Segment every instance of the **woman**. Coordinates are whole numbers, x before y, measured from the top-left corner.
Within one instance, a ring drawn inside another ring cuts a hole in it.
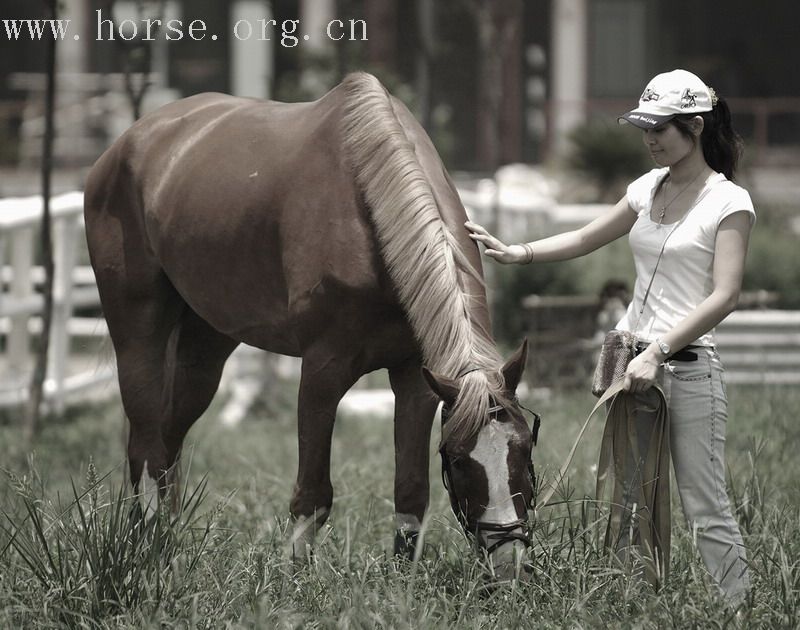
[[[631,183],[626,194],[611,211],[579,229],[528,243],[507,246],[478,225],[467,222],[472,238],[486,246],[485,254],[503,264],[559,261],[582,256],[628,233],[637,275],[633,300],[615,328],[635,332],[639,340],[639,354],[628,364],[623,389],[643,399],[655,383],[663,389],[669,410],[673,465],[685,516],[696,537],[701,556],[726,600],[734,606],[742,602],[750,587],[744,547],[737,522],[733,518],[725,484],[724,446],[727,416],[727,404],[722,365],[715,349],[714,326],[735,309],[741,286],[748,240],[756,216],[748,192],[731,181],[741,152],[741,140],[732,128],[729,107],[695,75],[682,69],[658,75],[645,88],[638,107],[618,119],[642,129],[644,143],[658,167]],[[644,410],[636,422],[653,424]]]

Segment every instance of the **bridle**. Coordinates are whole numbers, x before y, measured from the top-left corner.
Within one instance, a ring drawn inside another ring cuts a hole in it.
[[[467,534],[473,536],[477,545],[489,554],[508,542],[517,541],[522,542],[527,548],[532,545],[530,538],[528,512],[534,509],[537,486],[533,461],[533,447],[538,443],[538,432],[541,421],[540,415],[520,405],[516,398],[512,401],[533,416],[533,422],[531,430],[530,457],[527,465],[531,492],[531,497],[526,507],[525,516],[509,523],[499,524],[468,518],[461,506],[451,476],[451,463],[444,444],[439,449],[442,462],[442,476],[443,484],[448,493],[453,513]],[[505,408],[495,402],[488,410],[490,420],[497,418],[497,414]],[[442,424],[446,421],[449,415],[449,408],[445,405],[442,410]],[[521,528],[523,532],[514,531]]]

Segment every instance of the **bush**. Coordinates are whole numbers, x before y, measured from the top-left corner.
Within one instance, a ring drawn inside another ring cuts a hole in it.
[[[493,303],[493,322],[497,338],[510,347],[516,347],[526,330],[525,314],[521,302],[526,296],[534,294],[547,294],[554,295],[573,294],[578,292],[577,275],[574,271],[574,260],[566,263],[550,263],[521,266],[514,265],[508,266],[496,265],[493,271],[493,283],[495,291]]]
[[[789,227],[786,220],[788,215],[780,208],[765,207],[757,209],[759,220],[751,235],[747,262],[743,282],[743,291],[765,290],[777,292],[779,296],[778,302],[775,306],[779,308],[800,308],[800,249],[797,245],[798,237]]]
[[[523,266],[509,266],[493,265],[491,284],[494,290],[493,313],[494,330],[499,341],[511,347],[516,347],[527,329],[526,314],[522,306],[522,300],[528,295],[598,295],[606,281],[615,280],[623,282],[632,292],[635,275],[632,255],[626,239],[619,240],[584,257],[564,262],[535,264]]]
[[[620,126],[615,123],[593,121],[575,129],[570,133],[571,149],[568,159],[569,166],[587,176],[598,188],[598,195],[601,201],[617,201],[624,193],[624,188],[631,181],[650,169],[652,165],[637,130]]]

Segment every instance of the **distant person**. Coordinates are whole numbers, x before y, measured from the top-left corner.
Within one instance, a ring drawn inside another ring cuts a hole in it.
[[[696,537],[702,559],[729,605],[740,605],[751,587],[742,536],[732,513],[726,489],[724,452],[727,410],[723,368],[715,348],[714,327],[737,307],[749,237],[756,216],[748,192],[732,182],[741,151],[742,141],[732,127],[729,107],[699,77],[683,69],[657,75],[647,85],[636,108],[619,118],[641,129],[644,143],[658,167],[629,184],[626,195],[609,212],[579,229],[528,243],[506,245],[475,223],[466,223],[472,238],[486,246],[485,254],[503,264],[560,261],[586,255],[628,233],[637,273],[633,299],[615,328],[636,333],[640,342],[624,376],[624,390],[646,404],[656,400],[654,383],[664,391],[671,422],[670,437],[673,465],[685,516]],[[654,419],[644,403],[637,414],[637,427],[651,427]]]
[[[599,306],[597,318],[597,329],[594,339],[598,344],[602,342],[608,330],[614,327],[616,323],[626,314],[630,299],[630,295],[628,287],[624,281],[618,280],[609,280],[604,283],[599,294]]]

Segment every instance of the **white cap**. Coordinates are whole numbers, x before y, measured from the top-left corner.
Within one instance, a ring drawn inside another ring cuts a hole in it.
[[[694,74],[685,70],[677,69],[656,76],[649,82],[640,98],[638,107],[618,118],[620,124],[627,122],[644,129],[650,129],[658,126],[681,114],[693,114],[711,111],[717,100],[713,90]]]

